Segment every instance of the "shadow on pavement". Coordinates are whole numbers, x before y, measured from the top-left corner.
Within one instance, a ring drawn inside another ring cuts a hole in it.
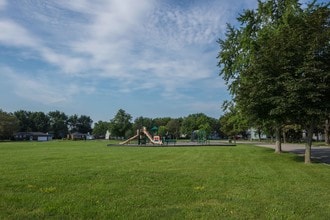
[[[320,148],[318,149],[312,148],[311,153],[311,157],[313,162],[319,163],[323,163],[330,164],[330,148]],[[302,158],[302,163],[304,160],[304,156],[305,150],[303,149],[297,149],[289,151],[299,155],[299,158]],[[300,159],[299,159],[296,160],[300,162]]]

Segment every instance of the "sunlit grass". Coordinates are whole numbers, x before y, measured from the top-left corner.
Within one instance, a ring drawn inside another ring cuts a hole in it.
[[[107,147],[107,141],[55,141],[51,142],[14,142],[0,143],[0,205],[0,219],[52,218],[61,219],[169,219],[267,219],[330,219],[330,167],[322,164],[305,165],[296,155],[286,153],[278,155],[269,149],[241,145],[232,147]]]

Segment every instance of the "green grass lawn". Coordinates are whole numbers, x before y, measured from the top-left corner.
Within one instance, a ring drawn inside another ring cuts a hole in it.
[[[330,219],[330,167],[323,164],[305,165],[301,159],[295,155],[287,153],[276,155],[271,149],[242,145],[234,147],[107,147],[107,141],[53,141],[51,142],[4,142],[0,144],[0,219],[34,219],[38,218],[71,219],[264,219]]]

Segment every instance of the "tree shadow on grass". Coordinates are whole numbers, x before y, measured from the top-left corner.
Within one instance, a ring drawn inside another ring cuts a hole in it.
[[[304,155],[294,155],[293,160],[296,162],[303,163],[304,161]]]
[[[274,149],[270,148],[263,148],[262,150],[268,153],[269,152],[270,153],[274,153],[275,152]]]

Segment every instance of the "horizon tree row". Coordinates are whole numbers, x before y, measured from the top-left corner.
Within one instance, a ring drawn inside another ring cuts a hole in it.
[[[169,117],[157,118],[150,118],[141,116],[136,118],[132,123],[132,116],[124,110],[120,109],[114,117],[109,122],[101,121],[96,122],[93,130],[93,134],[97,136],[101,136],[105,134],[108,129],[113,137],[126,138],[130,137],[134,135],[137,129],[140,129],[145,126],[147,130],[157,132],[157,134],[163,136],[167,134],[170,134],[177,138],[183,137],[184,138],[190,138],[191,134],[196,130],[204,130],[209,136],[220,137],[220,125],[219,120],[208,116],[203,113],[190,114],[186,117],[174,118]]]
[[[144,125],[151,132],[156,126],[158,135],[163,135],[170,134],[177,138],[189,138],[194,131],[199,130],[205,130],[209,137],[214,139],[223,138],[236,139],[233,137],[240,137],[246,139],[251,139],[254,137],[250,136],[249,131],[252,127],[243,117],[236,107],[232,105],[228,107],[226,113],[218,119],[209,117],[202,113],[191,114],[186,117],[174,118],[168,117],[158,118],[138,117],[132,122],[132,116],[121,109],[117,113],[114,118],[107,121],[99,121],[95,123],[93,128],[91,128],[92,121],[89,116],[82,115],[79,118],[77,114],[68,117],[65,113],[58,111],[52,111],[47,114],[40,112],[32,112],[21,110],[11,113],[4,112],[0,108],[0,140],[6,139],[10,139],[15,132],[27,132],[36,131],[48,133],[52,133],[55,139],[67,138],[67,134],[75,132],[92,134],[97,138],[104,138],[108,129],[111,132],[113,137],[127,138],[134,135],[137,129],[141,129]],[[287,125],[283,127],[281,135],[283,142],[301,142],[303,130],[300,125]],[[254,128],[259,135],[257,139],[261,140],[261,135],[266,135],[272,140],[275,132],[273,128],[266,123]],[[324,124],[319,124],[314,130],[315,134],[321,133],[325,134],[325,142],[328,143],[329,139],[329,123]]]
[[[46,114],[43,112],[34,112],[22,110],[16,111],[13,113],[9,113],[5,112],[0,109],[0,139],[10,139],[12,135],[16,132],[40,132],[49,133],[53,134],[54,138],[57,139],[66,138],[67,134],[76,132],[85,133],[92,132],[92,126],[93,120],[89,116],[83,115],[79,116],[75,114],[70,116],[67,115],[63,112],[57,111],[51,111]]]
[[[132,116],[120,108],[114,117],[108,121],[97,121],[92,129],[93,120],[88,116],[84,115],[79,116],[76,114],[69,116],[64,113],[57,110],[48,112],[47,114],[43,112],[34,112],[21,110],[10,113],[5,112],[0,109],[0,139],[9,139],[17,132],[41,132],[53,134],[53,139],[59,139],[66,138],[67,134],[77,132],[86,134],[87,133],[93,134],[96,138],[105,136],[108,129],[113,137],[127,138],[135,134],[136,130],[145,127],[149,130],[156,127],[159,135],[164,135],[169,133],[178,138],[181,137],[185,137],[189,138],[192,132],[200,129],[204,130],[210,135],[216,137],[220,137],[220,127],[219,120],[208,116],[202,113],[191,114],[186,117],[174,118],[169,117],[157,118],[150,118],[141,116],[136,118],[132,122]]]

